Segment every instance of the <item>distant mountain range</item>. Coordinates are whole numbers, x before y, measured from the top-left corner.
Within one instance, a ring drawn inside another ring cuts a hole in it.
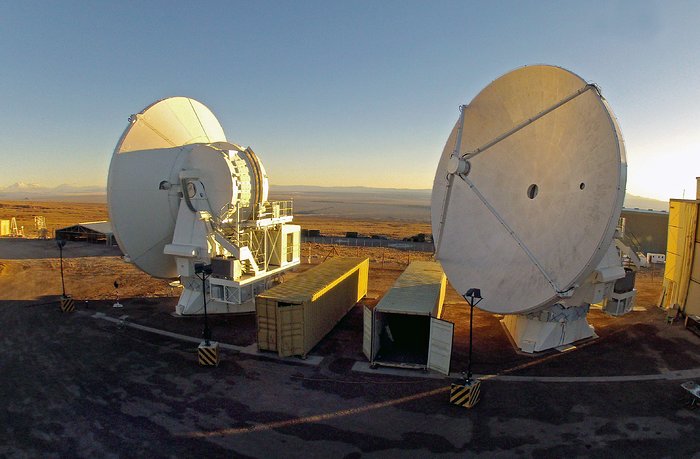
[[[431,189],[412,189],[390,188],[379,188],[358,186],[336,187],[311,186],[303,185],[276,185],[272,184],[270,187],[270,193],[282,195],[285,194],[289,195],[320,194],[332,194],[336,195],[340,194],[353,195],[370,195],[383,197],[387,197],[391,196],[405,198],[413,197],[430,199]]]
[[[624,207],[629,208],[634,208],[654,210],[667,211],[669,210],[669,202],[633,195],[628,193],[625,197]]]
[[[59,201],[98,202],[106,202],[106,188],[98,186],[79,186],[67,184],[62,184],[55,187],[48,187],[33,183],[17,182],[13,184],[5,187],[0,187],[0,199],[7,200],[36,200]]]
[[[333,208],[339,209],[341,203],[354,205],[359,213],[363,204],[376,205],[382,204],[382,209],[391,212],[393,208],[404,206],[414,208],[417,212],[416,216],[427,214],[419,209],[429,209],[431,190],[425,189],[376,188],[359,186],[347,187],[331,187],[296,185],[276,185],[272,184],[270,192],[271,199],[279,200],[293,198],[297,209],[313,214],[318,210]],[[18,182],[5,187],[0,187],[0,200],[36,200],[59,201],[106,202],[106,188],[101,186],[82,186],[62,184],[52,188],[32,183]],[[668,202],[634,195],[626,194],[625,207],[668,211]]]
[[[324,192],[341,193],[345,192],[368,193],[374,193],[378,192],[389,193],[414,193],[430,195],[431,191],[430,189],[418,189],[396,188],[383,188],[359,186],[332,187],[304,185],[278,185],[272,184],[271,189],[278,191],[307,192]]]

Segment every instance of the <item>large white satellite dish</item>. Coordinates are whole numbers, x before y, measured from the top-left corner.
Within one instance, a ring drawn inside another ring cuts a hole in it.
[[[495,80],[479,93],[469,105],[461,107],[461,114],[446,143],[436,171],[431,202],[433,234],[436,240],[436,254],[453,286],[460,292],[479,287],[484,300],[478,306],[492,313],[540,316],[536,312],[558,304],[566,316],[567,308],[585,305],[585,309],[599,297],[598,291],[611,290],[612,281],[625,275],[612,243],[625,195],[626,169],[624,145],[616,119],[597,88],[570,71],[555,66],[537,65],[517,69]],[[521,323],[512,328],[511,333],[520,334],[525,326]]]
[[[266,279],[299,263],[299,226],[289,224],[292,220],[291,201],[268,202],[268,178],[262,163],[253,151],[228,142],[219,121],[206,106],[190,98],[172,97],[155,103],[129,118],[129,124],[117,144],[110,165],[108,181],[108,207],[115,237],[121,249],[135,265],[152,276],[163,278],[179,277],[185,287],[177,309],[180,314],[198,313],[203,309],[201,290],[194,271],[196,263],[215,264],[218,268],[208,283],[211,295],[210,312],[240,312],[252,308],[242,305],[264,287]]]

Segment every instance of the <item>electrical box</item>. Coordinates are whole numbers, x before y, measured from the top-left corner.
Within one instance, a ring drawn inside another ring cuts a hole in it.
[[[241,278],[241,261],[231,257],[224,258],[222,257],[216,257],[211,259],[212,271],[212,275],[216,277],[234,280]]]

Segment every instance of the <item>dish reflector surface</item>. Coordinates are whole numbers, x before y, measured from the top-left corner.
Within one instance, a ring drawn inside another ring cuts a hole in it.
[[[155,277],[164,278],[177,278],[177,269],[174,257],[163,254],[165,245],[172,242],[180,200],[178,193],[179,173],[181,169],[193,169],[199,171],[200,179],[207,183],[207,196],[215,212],[233,200],[234,190],[230,168],[222,152],[204,144],[226,143],[226,138],[220,123],[208,108],[196,100],[184,97],[173,97],[156,102],[130,118],[129,123],[116,146],[110,165],[108,180],[108,207],[115,237],[120,247],[140,269]]]
[[[175,147],[195,143],[227,142],[223,129],[213,113],[204,105],[193,99],[182,97],[172,97],[155,102],[140,113],[130,117],[130,124],[125,131],[117,145],[114,153]]]
[[[558,67],[539,65],[520,68],[497,79],[480,92],[464,110],[464,124],[459,155],[469,159],[470,167],[465,177],[453,176],[449,204],[445,207],[449,178],[448,163],[455,148],[458,125],[454,127],[443,151],[434,180],[431,205],[433,234],[437,239],[442,233],[442,240],[436,242],[437,256],[453,286],[462,294],[470,288],[480,288],[484,299],[478,306],[487,311],[506,314],[527,312],[558,303],[562,295],[581,284],[598,265],[611,243],[624,199],[626,172],[624,145],[615,118],[597,89],[573,73]],[[578,92],[583,92],[528,124],[528,120],[557,105]],[[508,133],[503,139],[472,157],[475,150]],[[524,127],[513,133],[514,128],[524,123]]]

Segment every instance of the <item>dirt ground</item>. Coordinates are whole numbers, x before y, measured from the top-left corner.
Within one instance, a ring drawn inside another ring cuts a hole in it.
[[[19,227],[24,227],[25,237],[38,237],[34,219],[35,216],[44,216],[49,234],[53,235],[55,230],[61,228],[84,222],[108,220],[107,203],[85,203],[63,202],[11,201],[0,201],[0,219],[10,219],[15,216]]]
[[[356,231],[366,236],[375,235],[381,235],[386,236],[391,239],[401,239],[421,233],[428,234],[433,233],[429,222],[399,220],[389,221],[381,220],[361,219],[326,218],[306,216],[295,216],[295,223],[302,225],[303,228],[320,230],[323,235],[344,237],[347,231]]]
[[[209,369],[196,366],[196,347],[202,328],[201,318],[174,318],[172,314],[176,300],[166,283],[148,278],[105,248],[76,243],[66,248],[66,288],[78,301],[78,313],[59,313],[56,291],[61,287],[51,241],[11,241],[0,243],[0,254],[24,252],[25,258],[4,259],[0,285],[0,321],[5,352],[0,367],[3,389],[0,400],[6,408],[0,416],[0,456],[21,457],[189,456],[197,453],[217,457],[351,457],[578,456],[609,457],[617,454],[647,457],[690,457],[699,449],[700,412],[684,407],[687,397],[679,383],[700,377],[700,339],[677,323],[666,325],[663,313],[648,302],[658,296],[658,276],[642,275],[639,282],[641,309],[620,318],[611,318],[594,309],[589,317],[600,337],[569,352],[529,356],[514,351],[496,316],[477,311],[475,317],[475,373],[502,376],[483,380],[482,401],[471,411],[447,403],[448,379],[417,373],[390,374],[352,371],[356,363],[366,361],[361,350],[361,305],[353,309],[311,353],[323,360],[315,366],[296,359],[277,360],[271,355],[256,356],[223,349],[221,366]],[[254,314],[211,318],[215,340],[245,347],[256,341]],[[452,290],[448,294],[444,318],[457,324],[452,368],[457,371],[466,369],[468,316],[464,301]],[[401,271],[372,267],[369,296],[362,303],[374,304]],[[123,309],[113,309],[112,277],[116,271],[125,280]],[[195,338],[193,342],[141,331],[125,324],[150,326]],[[114,319],[113,323],[96,317],[98,312]],[[618,376],[633,376],[631,380],[615,381]],[[601,379],[580,380],[581,376]]]
[[[637,278],[638,297],[635,311],[615,319],[594,308],[588,317],[600,338],[581,343],[568,352],[551,351],[531,356],[515,351],[497,316],[476,310],[474,321],[474,372],[484,376],[481,402],[471,410],[448,404],[449,379],[430,372],[358,370],[366,362],[361,345],[363,304],[376,304],[415,253],[377,249],[339,248],[339,255],[365,255],[371,258],[369,294],[314,348],[308,361],[246,351],[255,345],[255,317],[251,314],[212,317],[214,339],[232,346],[222,349],[222,363],[214,369],[196,365],[196,348],[202,329],[202,318],[177,318],[172,315],[178,292],[165,281],[153,279],[121,260],[117,249],[83,243],[69,243],[64,250],[65,286],[77,303],[76,313],[61,313],[58,306],[61,283],[57,248],[53,241],[0,239],[0,341],[4,350],[0,370],[0,457],[186,457],[196,455],[211,457],[615,457],[692,457],[700,451],[700,411],[687,408],[688,394],[679,385],[688,380],[700,381],[700,338],[678,323],[666,324],[664,312],[655,307],[661,283],[661,272],[644,271]],[[456,323],[452,372],[467,369],[468,307],[458,293],[449,288],[443,318]],[[306,262],[318,263],[326,256],[338,256],[329,247],[309,245],[302,252]],[[119,280],[122,309],[113,309],[115,279]],[[170,335],[157,334],[144,327],[167,331]],[[305,263],[297,273],[311,266]]]

